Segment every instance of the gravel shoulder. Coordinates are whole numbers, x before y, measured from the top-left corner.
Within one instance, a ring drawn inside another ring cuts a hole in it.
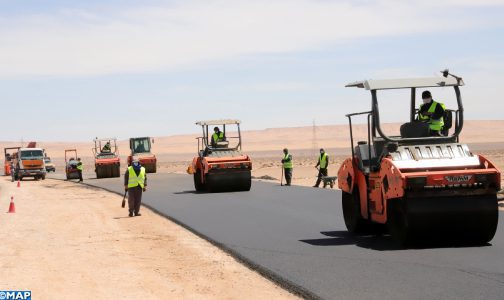
[[[5,178],[0,178],[0,239],[0,290],[31,290],[36,299],[52,299],[56,297],[63,299],[115,298],[134,299],[142,298],[157,299],[292,299],[296,297],[238,262],[231,256],[183,228],[143,207],[141,217],[128,218],[126,209],[120,207],[122,198],[115,194],[87,186],[57,180],[33,181],[23,181],[20,188]],[[9,207],[10,196],[15,196],[16,214],[4,213]]]

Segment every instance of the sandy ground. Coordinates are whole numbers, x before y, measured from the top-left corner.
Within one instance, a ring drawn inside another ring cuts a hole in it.
[[[241,264],[219,249],[166,219],[142,207],[142,217],[128,218],[126,209],[120,208],[121,197],[111,193],[77,184],[53,180],[37,181],[22,181],[20,189],[3,177],[0,181],[0,208],[7,211],[11,194],[15,197],[16,214],[0,214],[1,241],[0,246],[0,290],[31,290],[35,299],[107,299],[111,298],[142,299],[289,299],[295,297]]]

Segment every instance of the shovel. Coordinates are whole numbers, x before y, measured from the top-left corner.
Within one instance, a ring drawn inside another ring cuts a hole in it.
[[[125,206],[125,201],[127,193],[127,189],[124,194],[124,195],[121,206],[123,209]]]

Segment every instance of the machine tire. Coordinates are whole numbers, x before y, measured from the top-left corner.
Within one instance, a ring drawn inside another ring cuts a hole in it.
[[[43,180],[47,179],[46,178],[46,175],[42,175],[41,178]]]
[[[403,199],[395,199],[387,201],[387,226],[390,233],[393,238],[398,241],[401,245],[406,246],[411,243],[412,238],[412,234],[410,229],[408,216],[405,205]]]
[[[121,166],[117,165],[113,168],[112,176],[113,175],[112,177],[120,177],[120,167]]]
[[[358,190],[356,188],[352,194],[342,191],[342,205],[345,224],[349,232],[353,234],[361,234],[368,233],[370,228],[368,221],[363,218],[360,213],[360,198]]]
[[[157,171],[157,164],[158,163],[154,164],[152,168],[151,173],[156,173]]]
[[[96,174],[98,179],[104,178],[105,177],[104,170],[103,166],[99,166],[101,167],[97,167],[96,170]]]
[[[201,182],[201,171],[199,170],[197,170],[196,173],[193,174],[194,178],[194,182],[195,190],[198,192],[202,192],[206,190],[205,184]]]

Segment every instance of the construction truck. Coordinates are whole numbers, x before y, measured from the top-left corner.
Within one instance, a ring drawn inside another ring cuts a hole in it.
[[[241,191],[249,191],[251,187],[251,177],[252,163],[250,157],[242,152],[242,141],[239,120],[219,120],[215,121],[205,121],[197,122],[196,125],[201,126],[203,131],[203,135],[197,138],[198,144],[198,156],[194,157],[192,164],[188,169],[188,173],[193,175],[194,180],[194,184],[196,191],[220,192]],[[213,126],[220,126],[222,132],[218,141],[212,141]],[[236,131],[234,132],[228,130],[230,126],[236,127]],[[209,133],[209,126],[212,127],[212,132]]]
[[[38,181],[40,179],[45,180],[47,172],[45,166],[44,155],[44,149],[36,147],[36,142],[30,142],[26,148],[20,148],[17,152],[13,153],[11,157],[14,169],[10,171],[14,173],[14,180],[22,180],[26,177],[31,177]]]
[[[78,159],[78,154],[76,149],[66,149],[65,152],[65,168],[66,178],[67,180],[74,179],[79,179],[79,171],[77,167],[78,165],[77,157]]]
[[[53,172],[57,171],[56,170],[55,164],[52,161],[50,157],[46,156],[45,158],[44,156],[45,166],[46,170],[48,173],[52,171]]]
[[[344,220],[349,233],[364,234],[387,228],[392,236],[404,245],[423,243],[451,241],[480,244],[484,244],[492,240],[496,231],[498,222],[498,212],[497,193],[501,187],[501,174],[494,164],[483,156],[472,153],[467,145],[458,141],[464,122],[464,113],[460,88],[464,83],[462,79],[445,70],[440,77],[387,80],[368,80],[351,83],[346,86],[362,88],[371,92],[371,111],[348,114],[352,155],[343,162],[338,172],[339,187],[342,191],[342,203]],[[439,89],[453,89],[458,107],[445,110],[442,134],[431,130],[429,124],[416,121],[416,96],[418,88]],[[401,126],[399,136],[387,135],[382,128],[378,103],[378,94],[382,90],[406,89],[410,91],[410,100],[409,121]],[[352,126],[352,119],[358,116],[367,117],[367,140],[359,141],[354,145]]]
[[[103,178],[120,177],[120,160],[118,147],[116,138],[95,138],[94,141],[95,146],[92,150],[95,158],[95,170],[97,178]]]
[[[155,155],[151,151],[151,141],[154,142],[154,140],[149,137],[137,137],[135,138],[130,138],[129,142],[130,146],[131,153],[127,159],[128,166],[131,165],[133,160],[138,160],[145,169],[147,173],[156,173],[157,169],[157,159]]]
[[[7,176],[11,176],[11,167],[13,155],[18,152],[21,147],[6,147],[8,148],[4,148],[4,175]]]

